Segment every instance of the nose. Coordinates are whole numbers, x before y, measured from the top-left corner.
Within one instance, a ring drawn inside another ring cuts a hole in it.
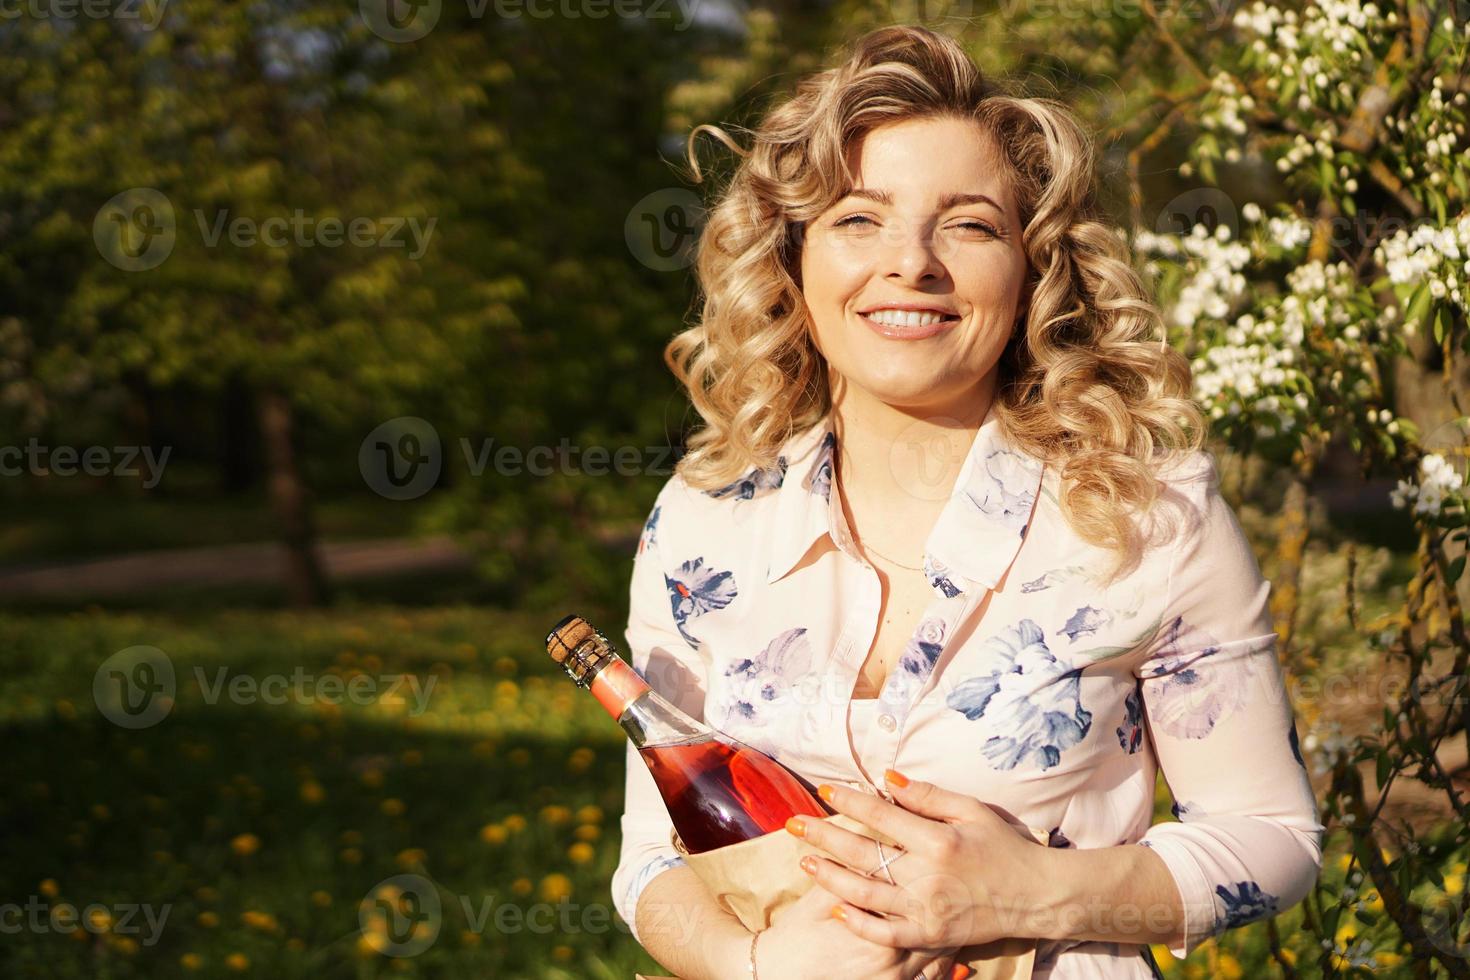
[[[886,277],[914,283],[929,281],[944,276],[946,271],[943,261],[928,223],[920,221],[896,221],[884,228],[885,249],[882,260]]]

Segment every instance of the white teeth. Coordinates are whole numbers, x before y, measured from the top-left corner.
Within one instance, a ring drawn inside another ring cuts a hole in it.
[[[868,318],[884,324],[896,326],[921,326],[939,322],[947,318],[939,313],[925,311],[875,310],[864,315]]]

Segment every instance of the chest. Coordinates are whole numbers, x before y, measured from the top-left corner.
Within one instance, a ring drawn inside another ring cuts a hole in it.
[[[924,614],[935,602],[935,594],[922,572],[903,570],[890,573],[877,573],[881,588],[877,617],[877,626],[856,680],[852,697],[857,698],[878,697],[889,675],[915,637]],[[982,616],[989,598],[988,594],[981,604],[976,617]]]

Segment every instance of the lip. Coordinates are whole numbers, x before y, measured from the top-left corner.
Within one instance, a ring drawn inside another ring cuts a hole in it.
[[[953,328],[963,321],[961,317],[939,321],[925,325],[901,326],[886,324],[876,321],[863,314],[857,314],[860,320],[876,333],[886,338],[900,340],[919,340],[934,336]]]

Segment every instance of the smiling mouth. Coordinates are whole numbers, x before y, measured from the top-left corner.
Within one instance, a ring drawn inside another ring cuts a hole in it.
[[[859,313],[859,318],[873,331],[886,338],[896,340],[921,340],[948,331],[961,321],[961,316],[953,314],[942,314],[935,318],[926,318],[927,322],[910,323],[890,323],[874,319],[865,314]]]

